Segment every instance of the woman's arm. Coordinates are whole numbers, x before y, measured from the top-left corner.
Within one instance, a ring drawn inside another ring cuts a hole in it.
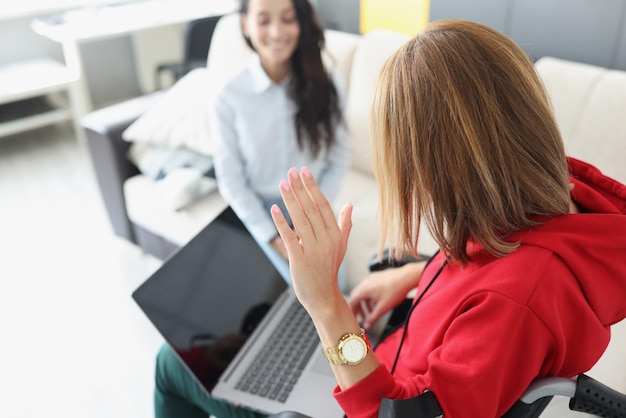
[[[342,336],[348,333],[361,334],[361,329],[353,312],[339,289],[338,282],[338,271],[345,254],[351,226],[352,205],[346,205],[341,211],[338,224],[328,200],[324,196],[308,169],[303,168],[301,176],[294,167],[288,173],[289,181],[281,182],[280,191],[296,230],[291,230],[278,206],[272,206],[272,216],[287,249],[295,293],[313,320],[323,347],[336,347]],[[380,366],[380,362],[371,351],[359,365],[332,365],[333,371],[341,388],[347,388],[365,378]]]
[[[239,140],[235,125],[236,114],[233,108],[221,94],[216,100],[215,109],[215,122],[217,126],[217,135],[215,147],[214,161],[219,192],[254,236],[262,242],[270,242],[276,235],[276,229],[256,193],[250,188],[245,171],[243,158],[239,148]]]

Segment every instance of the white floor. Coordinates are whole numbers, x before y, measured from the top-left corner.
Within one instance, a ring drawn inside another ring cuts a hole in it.
[[[62,125],[0,139],[0,339],[0,416],[9,418],[64,417],[128,417],[147,418],[152,416],[153,363],[156,351],[163,341],[133,302],[130,295],[160,264],[158,260],[142,253],[135,247],[113,236],[100,199],[88,154],[76,141],[70,125]]]

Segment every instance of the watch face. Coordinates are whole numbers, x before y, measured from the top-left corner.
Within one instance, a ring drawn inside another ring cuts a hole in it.
[[[341,353],[345,360],[349,363],[357,363],[363,360],[367,354],[367,350],[365,342],[360,338],[356,336],[353,336],[344,341],[341,349]]]

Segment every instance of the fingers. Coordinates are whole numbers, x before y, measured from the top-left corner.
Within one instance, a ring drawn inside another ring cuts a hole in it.
[[[331,227],[335,225],[335,215],[329,202],[317,184],[309,169],[306,166],[302,168],[302,180],[305,188],[310,197],[316,204],[320,216],[321,216],[326,227]]]
[[[375,324],[384,313],[381,304],[375,302],[375,300],[367,298],[360,298],[358,299],[350,298],[349,303],[352,310],[356,317],[360,319],[361,325],[364,329],[368,330],[374,324]]]
[[[322,221],[319,216],[317,206],[310,197],[303,184],[300,175],[296,169],[293,168],[288,171],[288,183],[285,181],[281,182],[280,191],[282,197],[297,233],[304,242],[314,242],[319,225]]]
[[[294,252],[299,247],[298,242],[298,238],[295,232],[290,227],[278,205],[272,205],[271,210],[271,215],[280,236],[283,241],[288,255],[294,254]]]
[[[341,210],[339,216],[338,224],[341,234],[343,243],[347,248],[348,239],[351,231],[352,225],[352,218],[353,204],[349,203],[344,205]]]
[[[367,300],[362,300],[357,309],[353,309],[353,312],[355,316],[361,325],[362,326],[365,319],[369,313],[371,309],[370,302],[369,304]]]
[[[361,302],[367,299],[367,294],[365,290],[363,290],[365,281],[364,279],[353,289],[348,298],[348,302],[352,310],[356,312],[361,309]]]
[[[285,245],[290,263],[297,259],[302,260],[315,258],[328,260],[331,266],[338,268],[344,257],[348,244],[348,240],[352,225],[351,216],[353,207],[350,203],[344,206],[337,221],[331,206],[308,169],[304,167],[301,175],[294,167],[288,171],[288,181],[281,181],[279,189],[287,210],[293,223],[293,230],[289,227],[279,207],[273,206],[271,210],[271,216]]]
[[[297,233],[303,240],[307,241],[310,237],[319,241],[332,236],[338,225],[332,207],[316,182],[313,176],[307,167],[303,167],[301,175],[294,167],[288,171],[288,183],[281,183],[280,191]],[[351,228],[351,219],[352,205],[347,205],[342,211],[339,223],[342,241],[346,244]]]
[[[383,314],[384,313],[382,309],[380,304],[378,304],[373,306],[373,309],[367,314],[365,316],[363,320],[363,325],[362,323],[363,328],[367,330],[371,328],[375,324],[376,324]]]
[[[350,294],[348,299],[348,303],[354,314],[363,319],[367,316],[372,309],[375,302],[372,296],[372,289],[366,278],[354,288]]]

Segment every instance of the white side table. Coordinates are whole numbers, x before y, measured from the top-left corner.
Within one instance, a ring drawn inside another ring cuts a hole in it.
[[[73,121],[77,137],[81,139],[83,134],[79,124],[81,116],[87,111],[80,106],[80,99],[77,100],[79,75],[62,64],[54,60],[46,58],[39,58],[7,64],[0,66],[0,105],[5,105],[29,99],[43,98],[53,93],[66,92],[67,101],[65,105],[52,104],[41,106],[33,106],[26,113],[14,115],[8,120],[0,119],[0,137],[6,136],[68,120]]]
[[[31,23],[32,29],[38,34],[62,45],[65,63],[67,67],[78,74],[78,87],[75,99],[78,104],[88,112],[92,109],[93,105],[85,76],[80,44],[85,42],[131,35],[141,31],[190,21],[199,18],[230,13],[237,9],[237,0],[155,0],[153,1],[142,1],[97,7],[86,7],[45,18],[34,19]]]

